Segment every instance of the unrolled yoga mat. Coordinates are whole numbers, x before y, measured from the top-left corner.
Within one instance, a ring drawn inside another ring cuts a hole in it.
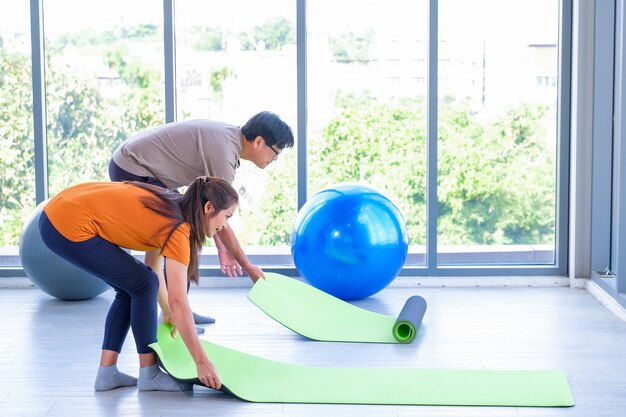
[[[547,407],[570,406],[574,404],[566,376],[562,372],[533,370],[449,370],[445,369],[333,368],[304,366],[273,361],[220,346],[201,339],[201,344],[215,367],[222,382],[221,390],[247,401],[258,402],[299,403],[442,405],[501,406],[540,406]],[[158,342],[149,345],[156,352],[160,365],[173,377],[179,380],[199,383],[195,364],[180,336],[172,339],[170,326],[162,323],[158,330]]]
[[[414,340],[426,310],[426,302],[422,297],[414,296],[409,298],[397,318],[365,310],[343,301],[296,279],[273,273],[265,273],[266,279],[259,279],[249,292],[248,298],[262,310],[276,321],[307,338],[322,341],[391,343],[409,343]]]

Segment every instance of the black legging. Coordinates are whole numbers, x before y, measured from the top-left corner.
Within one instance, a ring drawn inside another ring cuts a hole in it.
[[[46,214],[42,212],[39,222],[42,239],[48,248],[67,261],[106,282],[115,289],[116,295],[107,315],[102,348],[120,353],[130,326],[132,328],[138,353],[144,354],[153,352],[147,345],[157,340],[157,295],[159,286],[157,276],[151,269],[118,246],[97,236],[81,242],[74,242],[61,235],[49,220]]]
[[[120,168],[115,162],[111,159],[109,163],[108,171],[110,180],[115,182],[130,181],[136,181],[150,184],[158,186],[164,188],[168,188],[161,181],[157,179],[152,177],[142,176],[138,176]]]

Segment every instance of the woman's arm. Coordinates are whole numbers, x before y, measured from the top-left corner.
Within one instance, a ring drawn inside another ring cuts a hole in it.
[[[187,266],[179,262],[169,258],[166,263],[166,270],[168,282],[168,298],[171,317],[171,321],[180,334],[196,365],[199,379],[205,385],[218,390],[221,386],[221,382],[217,374],[214,366],[208,358],[200,343],[194,323],[192,311],[188,301],[187,292]]]
[[[162,268],[162,264],[163,258],[160,253],[160,249],[145,252],[144,263],[152,269],[156,273],[159,282],[158,303],[163,313],[164,318],[164,322],[169,322],[170,311],[168,303],[168,292]]]

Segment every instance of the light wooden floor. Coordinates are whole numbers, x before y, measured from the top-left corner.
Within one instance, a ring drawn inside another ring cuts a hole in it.
[[[571,408],[461,407],[282,404],[249,403],[197,386],[193,393],[173,393],[139,392],[132,387],[101,393],[93,392],[93,382],[99,359],[102,324],[112,296],[111,292],[84,302],[61,302],[35,289],[0,289],[0,416],[204,416],[217,415],[240,416],[416,416],[548,416],[623,417],[626,413],[626,324],[607,310],[589,292],[562,287],[526,288],[389,288],[358,305],[378,312],[397,314],[408,296],[419,293],[429,302],[429,308],[417,340],[412,345],[379,345],[313,342],[296,335],[270,319],[246,299],[246,288],[200,288],[190,291],[194,311],[215,315],[217,324],[206,326],[206,338],[239,350],[277,360],[317,366],[524,369],[549,369],[566,371],[577,405]],[[133,341],[129,337],[119,365],[120,369],[137,376],[138,368]]]

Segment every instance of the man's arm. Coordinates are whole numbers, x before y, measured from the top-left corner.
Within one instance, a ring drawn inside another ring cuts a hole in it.
[[[237,261],[229,252],[217,234],[213,236],[215,242],[218,253],[218,257],[220,264],[220,268],[222,272],[232,278],[243,275],[242,269],[240,265]]]
[[[263,278],[265,277],[262,269],[252,264],[244,252],[239,243],[233,231],[229,226],[218,233],[215,237],[219,235],[219,239],[223,245],[239,264],[244,271],[248,274],[253,282],[256,282],[259,278]],[[215,239],[217,244],[217,239]]]

